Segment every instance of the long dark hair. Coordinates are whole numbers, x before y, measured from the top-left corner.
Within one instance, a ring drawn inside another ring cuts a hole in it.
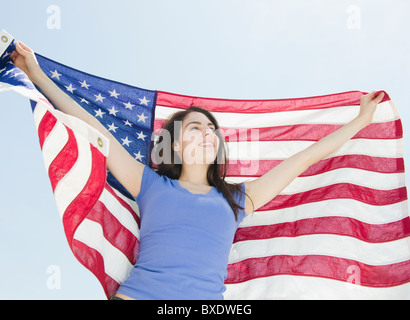
[[[208,183],[218,189],[223,195],[228,202],[233,211],[235,216],[236,221],[238,217],[238,211],[243,209],[233,198],[233,193],[241,193],[240,202],[244,195],[238,183],[229,183],[225,181],[227,170],[227,152],[224,139],[218,129],[220,128],[218,123],[214,116],[208,110],[196,106],[192,106],[185,110],[177,112],[170,117],[162,128],[158,139],[157,143],[152,146],[153,149],[151,154],[158,159],[164,158],[166,154],[171,156],[165,161],[154,162],[151,156],[148,164],[151,168],[158,167],[157,173],[166,176],[171,179],[177,179],[181,176],[182,168],[181,160],[175,163],[175,159],[180,159],[174,151],[172,147],[175,139],[179,139],[179,130],[175,131],[175,122],[179,121],[182,123],[183,119],[191,112],[199,112],[203,114],[212,122],[215,127],[215,133],[219,140],[219,146],[217,156],[214,161],[209,167],[207,173],[207,177]],[[164,131],[169,135],[172,143],[164,143],[164,135],[160,134]]]

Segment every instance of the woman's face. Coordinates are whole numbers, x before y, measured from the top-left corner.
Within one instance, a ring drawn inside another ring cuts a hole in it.
[[[215,132],[215,125],[203,114],[199,112],[190,112],[182,122],[181,128],[175,127],[181,130],[178,142],[174,142],[174,150],[180,155],[183,163],[192,164],[211,164],[216,159],[219,146],[219,139]]]

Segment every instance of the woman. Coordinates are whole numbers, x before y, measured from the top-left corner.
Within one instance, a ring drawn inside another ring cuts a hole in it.
[[[285,160],[258,179],[238,184],[229,184],[224,180],[226,171],[224,141],[218,130],[218,123],[210,112],[196,107],[174,114],[166,124],[156,149],[154,160],[160,159],[157,171],[134,160],[108,130],[56,86],[41,70],[35,58],[33,51],[20,42],[16,42],[16,50],[11,55],[14,64],[26,73],[56,107],[66,113],[81,119],[97,129],[110,140],[110,152],[107,159],[107,167],[116,178],[135,198],[140,208],[141,220],[141,233],[138,260],[129,277],[120,287],[114,299],[222,299],[229,253],[236,229],[244,216],[258,209],[270,201],[297,177],[312,165],[335,151],[371,122],[377,106],[384,96],[383,92],[376,96],[374,91],[362,97],[358,116],[346,125],[302,151]]]

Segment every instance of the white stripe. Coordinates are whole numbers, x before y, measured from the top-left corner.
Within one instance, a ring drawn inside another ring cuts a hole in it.
[[[132,265],[123,253],[115,247],[104,237],[101,225],[97,222],[85,219],[78,227],[75,233],[74,238],[99,252],[102,256],[104,260],[105,273],[115,280],[116,282],[121,283],[127,278],[132,267]]]
[[[236,113],[212,112],[219,124],[223,128],[259,128],[277,126],[305,124],[330,124],[339,125],[347,123],[356,117],[359,111],[359,106],[343,106],[324,109],[310,110],[302,110],[278,112],[260,113]],[[390,103],[387,101],[378,106],[373,118],[373,123],[387,122],[399,119],[398,114]],[[168,119],[172,114],[185,109],[177,108],[173,108],[157,105],[155,115],[155,119],[160,120]]]
[[[71,170],[61,179],[57,185],[54,193],[60,215],[63,215],[66,209],[82,190],[85,186],[91,173],[92,163],[91,152],[89,142],[74,132],[78,148],[78,158]]]
[[[140,232],[137,224],[134,218],[130,212],[120,204],[116,198],[109,192],[105,189],[104,189],[100,198],[99,199],[105,206],[110,213],[127,229],[136,237],[139,239],[140,237]]]
[[[45,115],[48,110],[47,109],[44,103],[37,103],[35,108],[33,112],[33,114],[35,125],[38,131],[39,124],[40,126],[41,121]]]
[[[246,165],[248,160],[281,160],[289,158],[297,153],[306,149],[316,142],[311,141],[255,141],[251,142],[227,142],[228,155],[228,159],[235,160],[239,163]],[[403,139],[397,139],[385,140],[379,139],[352,139],[347,142],[340,148],[324,159],[346,155],[365,155],[375,157],[397,158],[403,156]]]
[[[278,210],[261,211],[257,211],[249,215],[241,222],[240,227],[249,227],[256,226],[271,225],[289,222],[294,222],[299,220],[326,217],[341,217],[352,218],[368,224],[372,224],[376,225],[396,222],[409,216],[408,209],[408,200],[393,204],[382,206],[374,206],[351,199],[332,199],[313,203],[310,203]]]
[[[44,142],[42,151],[45,165],[47,173],[50,165],[58,155],[67,143],[69,138],[67,130],[65,126],[61,122],[57,122],[52,130],[47,137]]]
[[[409,239],[402,239],[385,243],[368,243],[351,237],[335,235],[309,235],[290,238],[292,237],[285,237],[262,240],[253,240],[237,242],[233,246],[229,258],[229,264],[251,258],[263,257],[279,255],[315,255],[334,256],[346,259],[350,259],[371,265],[386,265],[410,260]]]
[[[68,127],[74,131],[78,135],[80,135],[96,148],[107,158],[109,151],[109,140],[102,134],[96,129],[91,126],[85,122],[77,118],[61,112],[57,110],[53,110],[52,112],[55,117],[62,122]]]
[[[331,299],[342,300],[350,299],[359,300],[369,299],[373,300],[377,299],[406,300],[410,299],[410,283],[398,286],[386,288],[377,288],[360,286],[346,282],[336,280],[317,277],[291,276],[287,275],[280,275],[276,276],[259,278],[236,284],[230,284],[226,286],[227,290],[224,294],[224,299],[231,299],[235,300],[240,299],[247,300],[268,299],[288,299],[327,300]]]
[[[304,192],[319,188],[341,183],[348,183],[378,190],[391,190],[403,187],[405,187],[405,173],[382,173],[352,168],[341,168],[311,176],[297,177],[279,194],[284,195],[292,195],[298,193]],[[227,177],[226,181],[233,183],[240,182],[246,179],[240,177]],[[252,181],[257,179],[257,177],[247,177],[246,181]]]

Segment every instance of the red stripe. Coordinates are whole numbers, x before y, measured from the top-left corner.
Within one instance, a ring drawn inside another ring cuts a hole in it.
[[[85,219],[87,215],[94,206],[100,197],[106,183],[106,159],[94,146],[90,145],[92,161],[92,168],[87,182],[83,189],[67,208],[63,216],[63,222],[64,228],[69,244],[71,244],[75,231],[80,223]]]
[[[301,124],[299,125],[291,125],[274,127],[256,128],[241,128],[237,129],[229,128],[221,128],[220,131],[226,142],[254,141],[256,136],[259,141],[318,141],[342,127],[344,125],[316,124]],[[368,126],[356,134],[352,139],[397,139],[403,137],[401,122],[399,119],[395,121],[380,123],[375,123]]]
[[[382,173],[404,173],[404,162],[403,158],[391,158],[373,157],[362,155],[345,155],[322,160],[313,165],[300,175],[300,177],[304,177],[311,176],[323,173],[342,168],[353,168]],[[260,177],[281,163],[284,160],[255,160],[251,161],[239,160],[228,160],[227,173],[227,177],[236,177],[240,176],[245,177]]]
[[[71,249],[75,256],[83,266],[84,266],[94,274],[100,282],[108,299],[110,299],[116,292],[119,286],[117,282],[105,273],[104,264],[104,260],[102,256],[99,252],[92,248],[77,240],[73,239]]]
[[[256,128],[221,128],[219,129],[226,142],[230,142],[255,141],[255,137],[260,141],[318,141],[333,132],[342,127],[342,125],[316,124],[302,124],[298,125],[293,125],[272,127]],[[398,139],[403,137],[403,132],[401,120],[390,121],[392,122],[378,123],[374,123],[368,126],[356,134],[352,139]],[[154,127],[155,134],[159,134],[160,129],[165,125],[166,120],[155,120]]]
[[[199,106],[207,109],[213,112],[255,113],[267,113],[289,111],[301,110],[322,109],[341,106],[354,105],[360,105],[360,99],[365,93],[358,91],[354,91],[328,95],[302,98],[267,100],[245,100],[223,99],[206,98],[174,94],[162,91],[158,91],[157,101],[157,105],[166,107],[187,109],[192,106]],[[386,92],[383,101],[391,100]]]
[[[53,193],[57,185],[62,178],[71,170],[78,158],[78,147],[76,139],[72,130],[67,127],[65,127],[67,131],[68,135],[68,140],[66,144],[53,161],[50,165],[48,174],[51,182]]]
[[[410,236],[410,218],[408,217],[396,222],[386,224],[374,225],[365,223],[352,218],[342,217],[323,217],[319,218],[304,219],[293,222],[280,223],[271,225],[244,227],[239,228],[236,232],[234,242],[267,239],[283,237],[295,237],[316,234],[329,234],[353,237],[360,240],[371,243],[382,243],[402,239]]]
[[[230,284],[239,283],[257,278],[267,277],[281,275],[311,276],[332,279],[347,282],[353,273],[352,268],[360,271],[360,279],[361,285],[369,287],[390,287],[404,284],[410,282],[410,260],[394,264],[382,266],[374,266],[358,262],[353,260],[327,256],[310,255],[296,256],[281,255],[258,258],[253,258],[228,265],[228,275],[225,281],[226,284]]]
[[[276,210],[290,207],[294,207],[302,204],[318,202],[333,199],[351,199],[372,205],[380,206],[393,204],[407,200],[407,191],[406,187],[389,190],[378,190],[346,183],[342,183],[324,187],[292,195],[279,195],[265,205],[258,209],[258,211]]]
[[[134,211],[130,205],[117,195],[111,186],[107,183],[105,187],[106,190],[119,202],[121,206],[127,210],[132,215],[138,226],[139,229],[140,227],[140,218]]]
[[[56,119],[51,113],[47,111],[41,120],[39,125],[38,128],[38,132],[40,147],[42,150],[44,143],[44,142],[56,124],[57,120]]]
[[[133,266],[136,262],[136,256],[133,254],[138,250],[139,246],[139,242],[137,238],[126,228],[117,220],[101,201],[98,201],[91,211],[87,216],[87,219],[94,221],[100,224],[103,228],[103,232],[105,239],[111,243],[115,247],[123,253],[128,259]]]

